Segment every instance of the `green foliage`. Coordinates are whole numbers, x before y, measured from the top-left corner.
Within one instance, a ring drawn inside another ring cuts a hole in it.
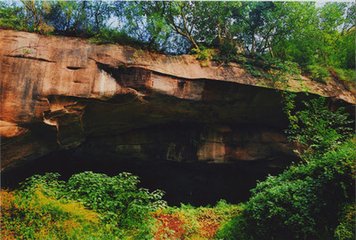
[[[246,58],[246,60],[241,63],[247,71],[253,76],[256,77],[268,79],[274,84],[278,84],[286,90],[288,90],[288,83],[287,85],[288,80],[292,78],[296,79],[300,79],[301,71],[299,66],[295,62],[285,61],[275,58],[268,56],[260,57],[250,58]]]
[[[315,80],[319,82],[325,83],[330,79],[330,75],[329,70],[325,67],[318,65],[308,65],[307,67],[307,71],[309,72],[312,79]]]
[[[263,64],[263,69],[268,71],[269,70],[276,70],[284,74],[293,75],[299,76],[301,73],[299,66],[297,63],[289,61],[284,61],[280,59],[268,56],[266,56],[262,58]]]
[[[291,123],[289,133],[292,140],[303,146],[301,156],[305,162],[291,167],[278,176],[269,176],[265,181],[258,183],[257,187],[252,190],[252,197],[242,207],[242,213],[234,219],[222,227],[217,235],[217,239],[333,239],[351,239],[353,230],[350,208],[343,208],[353,202],[353,189],[356,155],[355,147],[356,139],[350,140],[353,131],[349,126],[351,122],[342,108],[332,111],[328,109],[324,98],[313,99],[304,103],[306,108],[295,113],[295,96],[288,93],[285,97],[285,110]]]
[[[128,173],[121,173],[113,178],[103,174],[88,172],[83,172],[72,176],[67,182],[58,180],[60,174],[50,173],[42,176],[36,175],[29,178],[22,184],[20,190],[16,193],[18,197],[24,204],[24,211],[29,211],[28,216],[34,215],[37,221],[37,212],[31,212],[31,209],[26,210],[25,205],[35,200],[38,195],[41,199],[47,198],[51,201],[45,206],[40,205],[43,210],[43,214],[47,214],[49,218],[54,218],[59,205],[57,204],[71,204],[75,202],[94,212],[100,220],[97,224],[102,224],[105,228],[110,230],[111,234],[115,234],[123,237],[132,235],[142,239],[150,238],[151,228],[154,219],[148,214],[161,208],[166,207],[166,203],[162,200],[163,192],[158,190],[150,192],[146,189],[138,188],[139,181],[137,177]],[[31,230],[35,233],[40,230],[41,224]],[[145,236],[145,238],[140,237]]]
[[[220,227],[239,214],[241,209],[240,206],[229,204],[222,200],[221,200],[213,207],[195,207],[183,204],[179,207],[169,207],[158,211],[154,213],[156,220],[155,235],[154,233],[155,239],[213,239],[217,231]]]
[[[216,55],[216,50],[214,49],[210,49],[203,47],[202,47],[199,49],[193,48],[191,52],[196,55],[196,59],[200,61],[200,65],[203,67],[208,67],[210,62]]]
[[[24,17],[22,13],[22,9],[19,7],[8,5],[4,2],[0,2],[0,28],[10,29],[21,30],[25,29],[25,21]]]
[[[259,69],[252,65],[248,63],[244,65],[244,67],[248,72],[249,73],[253,76],[258,78],[260,77],[264,77],[265,75],[263,70]]]
[[[219,201],[215,207],[193,207],[189,205],[183,205],[179,207],[168,207],[162,199],[162,191],[149,192],[145,189],[138,188],[139,181],[137,177],[128,173],[122,173],[112,178],[104,174],[84,172],[72,176],[68,181],[59,180],[59,173],[48,173],[42,176],[36,175],[27,179],[18,190],[13,192],[1,190],[1,235],[6,239],[109,239],[210,239],[214,237],[219,227],[238,215],[241,210],[240,206],[228,204],[224,201]]]
[[[340,146],[338,149],[329,151],[322,156],[314,159],[307,164],[293,166],[277,177],[268,177],[266,181],[259,183],[256,188],[252,191],[252,196],[246,204],[244,204],[242,214],[225,227],[218,235],[225,239],[328,239],[334,235],[334,231],[338,224],[338,215],[340,210],[347,203],[353,200],[353,176],[356,156],[356,152],[354,148],[355,142],[349,141]]]
[[[225,63],[234,62],[236,62],[240,60],[242,60],[238,58],[237,49],[234,43],[230,41],[225,41],[219,45],[219,51],[217,55],[215,57],[214,55],[214,60]]]
[[[244,225],[243,224],[243,218],[242,218],[238,216],[236,217],[235,217],[231,220],[223,224],[219,229],[214,239],[219,240],[223,239],[226,240],[234,240],[238,239],[241,240],[245,240],[249,239],[249,237],[245,235],[245,233],[241,230],[240,226]],[[242,204],[240,206],[242,209],[242,213],[244,210],[244,205]]]
[[[127,173],[121,173],[114,177],[108,177],[108,175],[89,172],[84,172],[72,176],[67,182],[65,188],[66,190],[63,196],[69,199],[74,199],[81,202],[87,207],[93,209],[101,214],[106,222],[115,222],[122,226],[129,227],[133,225],[139,225],[144,223],[147,213],[161,207],[165,206],[165,202],[161,200],[164,192],[158,191],[150,192],[146,189],[137,188],[139,182],[138,177]]]
[[[115,11],[115,15],[120,18],[124,18],[127,22],[122,30],[123,31],[130,34],[130,36],[139,41],[143,43],[144,41],[148,46],[150,48],[155,49],[159,49],[160,43],[164,43],[167,39],[171,30],[166,21],[164,17],[166,8],[165,7],[165,3],[157,1],[147,2],[149,1],[141,1],[139,2],[135,2],[133,3],[127,2],[123,4],[118,3],[117,8],[121,8],[121,11]]]
[[[193,48],[192,51],[192,53],[196,55],[196,59],[202,61],[210,61],[213,57],[214,53],[214,49],[209,49],[202,47],[199,49]]]
[[[97,44],[101,44],[118,43],[125,45],[138,46],[144,46],[144,43],[140,42],[137,40],[129,36],[125,32],[121,31],[111,30],[113,29],[103,28],[105,29],[101,29],[99,33],[94,36],[90,38],[90,42]]]
[[[93,211],[84,208],[83,204],[73,201],[60,201],[52,197],[47,195],[49,188],[43,190],[42,185],[37,185],[37,187],[25,192],[16,192],[14,193],[1,190],[1,234],[3,239],[51,239],[55,240],[70,239],[115,239],[112,229],[101,224],[97,213]]]
[[[353,69],[347,69],[333,68],[334,71],[336,75],[336,78],[340,79],[338,80],[354,83],[356,82],[356,71]]]
[[[61,176],[57,173],[47,173],[44,175],[35,175],[27,179],[23,182],[20,185],[20,191],[17,193],[23,196],[23,198],[31,197],[31,194],[38,190],[39,186],[40,188],[42,193],[49,197],[60,198],[61,196],[61,192],[63,192],[65,182],[57,179]]]
[[[299,144],[303,145],[302,156],[304,162],[292,166],[281,174],[277,176],[270,176],[264,181],[259,183],[252,191],[252,196],[242,207],[242,213],[221,228],[216,239],[331,239],[333,236],[338,239],[351,239],[353,230],[352,209],[349,204],[354,202],[353,192],[356,157],[355,145],[356,139],[351,140],[352,130],[349,126],[351,122],[342,108],[331,112],[327,107],[324,98],[313,99],[304,103],[306,108],[295,113],[295,94],[286,94],[285,99],[285,110],[291,123],[289,132],[292,140]]]
[[[321,154],[328,150],[336,148],[344,141],[351,136],[353,131],[351,127],[352,121],[347,113],[346,113],[344,108],[339,108],[333,112],[329,110],[326,104],[326,99],[319,97],[321,98],[313,99],[308,102],[304,102],[305,109],[289,115],[290,122],[290,127],[288,131],[291,140],[301,145],[301,153],[304,159],[308,160],[309,156],[317,154]]]
[[[335,230],[334,237],[337,240],[351,240],[355,239],[355,235],[356,217],[356,207],[354,203],[352,204],[347,204],[344,208],[342,212],[340,222],[338,226],[337,226]]]

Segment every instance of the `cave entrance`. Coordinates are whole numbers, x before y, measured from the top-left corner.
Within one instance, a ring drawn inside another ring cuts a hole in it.
[[[186,163],[182,163],[165,160],[144,161],[132,160],[120,160],[113,158],[101,158],[90,155],[79,154],[74,151],[67,150],[54,153],[31,161],[27,161],[4,171],[1,173],[2,187],[13,189],[17,187],[20,182],[29,177],[35,174],[43,174],[47,172],[57,172],[61,174],[63,180],[67,179],[72,175],[84,171],[90,171],[104,173],[111,176],[115,175],[121,172],[130,172],[140,177],[141,183],[141,187],[147,188],[152,191],[158,189],[165,191],[165,195],[164,199],[171,205],[178,205],[181,203],[189,204],[197,206],[202,205],[214,204],[222,198],[231,203],[236,203],[247,200],[250,195],[250,191],[256,184],[258,180],[262,180],[266,178],[268,174],[276,175],[286,167],[287,162],[279,162],[268,160],[262,161],[240,161],[233,163],[224,163],[224,164],[200,162]]]

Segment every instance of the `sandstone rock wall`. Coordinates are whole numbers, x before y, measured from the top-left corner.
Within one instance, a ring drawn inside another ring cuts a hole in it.
[[[92,152],[99,155],[116,155],[120,158],[154,159],[158,158],[176,161],[202,161],[225,162],[240,160],[251,160],[289,157],[293,155],[283,133],[287,123],[282,110],[280,94],[276,89],[283,87],[272,85],[268,80],[254,78],[237,64],[222,65],[212,62],[205,68],[192,56],[168,56],[161,54],[148,52],[121,45],[94,45],[85,40],[65,37],[46,36],[30,33],[7,30],[0,30],[0,57],[1,103],[0,134],[2,138],[2,169],[18,161],[34,158],[62,148],[76,148],[80,151]],[[290,79],[288,89],[299,93],[307,88],[310,93],[329,97],[350,104],[355,104],[355,97],[352,92],[339,83],[318,84],[304,77],[300,80]]]

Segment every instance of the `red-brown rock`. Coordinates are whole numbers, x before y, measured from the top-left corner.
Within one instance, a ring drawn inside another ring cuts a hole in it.
[[[94,45],[83,39],[42,35],[8,30],[0,30],[0,57],[1,103],[0,134],[2,138],[2,169],[19,160],[34,158],[61,148],[77,148],[82,151],[143,159],[147,158],[151,159],[158,158],[177,161],[192,161],[196,160],[222,162],[241,160],[254,160],[293,156],[282,130],[288,124],[282,110],[280,95],[275,89],[283,90],[287,87],[273,85],[269,80],[254,78],[236,63],[225,66],[212,62],[205,68],[192,56],[171,56],[139,50],[131,47],[118,45]],[[347,104],[356,104],[355,95],[338,82],[330,82],[326,84],[316,83],[302,76],[302,80],[289,79],[288,90],[300,93],[307,88],[309,93],[329,97]]]

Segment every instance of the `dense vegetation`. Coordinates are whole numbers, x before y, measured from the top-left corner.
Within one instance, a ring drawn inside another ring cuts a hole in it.
[[[345,143],[336,149],[326,152],[321,158],[310,159],[310,163],[293,166],[278,176],[271,176],[265,181],[258,184],[256,188],[252,190],[252,196],[249,201],[242,205],[242,213],[228,224],[219,234],[223,239],[334,239],[354,239],[354,220],[350,216],[346,224],[342,222],[344,208],[347,213],[354,217],[354,178],[356,153],[354,149],[355,143],[351,141]]]
[[[184,204],[180,208],[168,207],[162,199],[162,191],[149,192],[147,189],[137,188],[138,178],[128,173],[122,173],[114,177],[90,172],[83,172],[72,176],[68,181],[61,181],[58,174],[50,173],[42,176],[36,175],[26,180],[18,190],[12,191],[1,190],[1,239],[60,239],[147,239],[211,239],[216,233],[220,225],[230,220],[239,213],[239,207],[220,201],[214,208],[208,207],[195,208]]]
[[[288,131],[290,139],[299,145],[297,152],[304,161],[294,165],[277,176],[269,176],[265,181],[261,182],[251,191],[252,195],[248,202],[240,205],[242,209],[240,214],[222,228],[218,234],[218,238],[227,239],[323,239],[354,239],[355,212],[354,207],[354,189],[356,154],[355,147],[356,139],[352,137],[353,132],[351,120],[342,107],[332,112],[328,109],[324,98],[317,98],[304,103],[305,109],[289,114],[290,124]],[[289,104],[294,106],[293,97],[289,97]]]
[[[342,80],[355,80],[356,76],[353,70],[355,65],[355,26],[356,6],[351,3],[329,3],[319,6],[312,2],[181,2],[136,2],[114,1],[110,2],[96,1],[63,1],[57,0],[45,1],[37,0],[27,1],[13,2],[9,1],[0,3],[0,27],[21,30],[39,32],[45,34],[57,34],[73,36],[90,37],[95,43],[115,43],[130,44],[143,48],[153,49],[171,54],[194,53],[201,60],[213,59],[224,62],[237,61],[246,61],[245,57],[271,62],[296,62],[304,73],[318,81],[324,82],[331,78]]]

